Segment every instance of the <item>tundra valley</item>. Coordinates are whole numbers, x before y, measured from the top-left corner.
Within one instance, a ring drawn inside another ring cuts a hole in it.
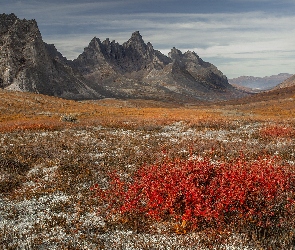
[[[98,38],[94,38],[79,57],[72,61],[66,59],[51,45],[44,43],[35,21],[20,20],[13,14],[2,14],[0,18],[0,243],[1,249],[295,249],[295,84],[293,75],[269,91],[257,93],[233,87],[222,73],[212,64],[204,61],[194,52],[182,52],[175,48],[166,56],[155,50],[150,43],[145,44],[139,32],[134,32],[129,40],[122,45],[108,40],[101,42]]]

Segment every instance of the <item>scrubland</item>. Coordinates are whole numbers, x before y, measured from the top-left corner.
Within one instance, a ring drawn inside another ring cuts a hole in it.
[[[209,104],[202,103],[189,105],[170,104],[151,101],[109,99],[97,101],[77,102],[39,95],[0,91],[0,245],[2,249],[295,249],[295,124],[294,115],[295,107],[292,92],[281,96],[253,99],[246,101]]]

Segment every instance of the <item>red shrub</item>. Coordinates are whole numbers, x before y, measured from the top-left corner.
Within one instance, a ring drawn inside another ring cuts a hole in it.
[[[102,191],[97,184],[91,188],[101,200],[109,205],[109,212],[135,219],[143,216],[157,220],[169,220],[182,222],[182,225],[188,225],[192,228],[206,225],[251,224],[262,227],[279,226],[294,207],[293,201],[295,189],[294,185],[295,175],[291,168],[278,165],[270,158],[247,162],[242,158],[230,163],[213,162],[208,159],[167,161],[159,165],[143,166],[137,171],[130,182],[122,180],[116,173],[112,173],[109,188]]]
[[[294,137],[295,135],[295,131],[292,127],[286,126],[275,125],[273,126],[268,126],[260,130],[260,134],[262,137],[273,138],[285,138]]]

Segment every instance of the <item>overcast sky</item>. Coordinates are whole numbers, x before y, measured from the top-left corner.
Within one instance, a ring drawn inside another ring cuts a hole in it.
[[[0,0],[0,12],[8,14],[15,13],[19,18],[36,19],[45,42],[54,43],[59,51],[70,60],[77,57],[95,36],[103,40],[107,38],[115,40],[121,44],[129,39],[134,31],[140,31],[145,42],[151,42],[154,48],[167,55],[173,46],[184,52],[188,50],[195,51],[203,60],[213,63],[229,78],[237,77],[242,75],[257,76],[268,76],[280,73],[295,73],[295,0],[289,0],[95,0],[17,0]]]

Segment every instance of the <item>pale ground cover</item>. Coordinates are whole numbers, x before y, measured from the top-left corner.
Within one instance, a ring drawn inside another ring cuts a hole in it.
[[[258,249],[259,245],[249,242],[244,235],[229,235],[220,243],[217,236],[208,237],[200,232],[193,232],[178,236],[168,225],[155,223],[150,232],[137,232],[115,223],[111,225],[98,213],[99,209],[97,201],[89,189],[93,184],[97,183],[102,186],[108,186],[107,172],[116,169],[124,178],[128,178],[140,165],[154,163],[167,156],[185,158],[210,156],[212,160],[231,159],[238,157],[242,152],[247,159],[265,154],[281,156],[283,161],[294,165],[295,159],[295,138],[282,138],[266,139],[261,137],[259,131],[269,123],[232,121],[225,125],[216,127],[207,125],[197,126],[192,126],[183,121],[179,121],[169,125],[149,129],[141,128],[132,129],[97,126],[82,129],[77,128],[54,131],[21,131],[9,133],[2,133],[0,137],[0,157],[3,161],[15,166],[15,171],[3,168],[0,173],[0,186],[12,186],[0,194],[0,245],[2,249],[210,249]],[[13,176],[16,171],[18,176]]]

